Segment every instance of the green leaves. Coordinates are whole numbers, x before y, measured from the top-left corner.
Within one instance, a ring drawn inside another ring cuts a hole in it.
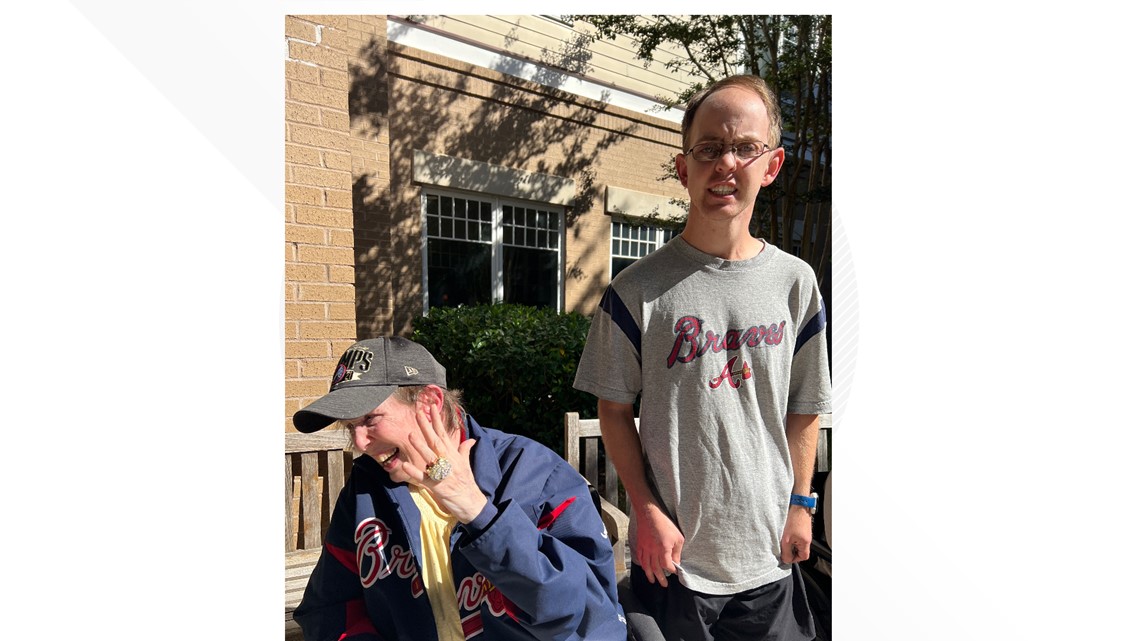
[[[559,313],[551,309],[509,304],[493,304],[452,308],[438,307],[413,322],[412,339],[426,347],[447,370],[448,386],[463,390],[466,407],[481,424],[532,438],[561,453],[563,413],[576,410],[585,417],[596,416],[596,398],[572,388],[572,383],[590,324],[589,319],[577,312]]]

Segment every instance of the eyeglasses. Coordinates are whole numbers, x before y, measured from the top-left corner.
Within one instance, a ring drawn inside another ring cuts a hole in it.
[[[730,149],[735,157],[741,160],[747,160],[755,158],[771,150],[766,143],[751,141],[744,141],[739,143],[728,144],[717,142],[703,142],[695,145],[683,154],[686,155],[692,154],[693,158],[700,162],[712,162],[722,157],[726,149]]]

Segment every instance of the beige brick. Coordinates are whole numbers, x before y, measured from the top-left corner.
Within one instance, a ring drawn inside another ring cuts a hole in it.
[[[348,23],[348,18],[344,15],[315,15],[311,17],[313,21],[324,26],[322,33],[330,28],[342,31],[347,31]]]
[[[306,167],[302,166],[288,167],[293,183],[338,189],[351,189],[351,174],[348,172]]]
[[[326,245],[327,232],[324,228],[292,224],[286,224],[286,242],[311,244],[316,245]]]
[[[347,112],[335,109],[320,109],[320,125],[328,129],[341,132],[348,132],[350,119]]]
[[[286,162],[305,165],[320,167],[324,166],[322,162],[320,150],[311,147],[307,147],[294,144],[286,144],[285,158]]]
[[[309,284],[301,283],[300,289],[299,299],[303,301],[337,301],[341,302],[354,301],[355,297],[354,287],[350,285],[327,285]],[[343,337],[346,335],[338,334],[337,337]],[[311,338],[314,336],[306,336]]]
[[[286,97],[291,100],[347,111],[348,107],[348,98],[346,92],[329,89],[305,82],[293,81],[286,82]]]
[[[320,378],[331,379],[332,375],[338,364],[339,356],[327,359],[301,361],[301,367],[302,371],[301,378]]]
[[[294,102],[286,101],[285,110],[286,121],[291,122],[297,122],[314,125],[321,125],[321,110],[317,107]]]
[[[290,399],[285,399],[285,415],[291,427],[291,416],[308,404],[301,401],[301,399],[292,398]]]
[[[288,303],[285,307],[285,318],[290,321],[333,320],[329,318],[326,309],[326,305],[322,303]]]
[[[299,124],[290,124],[287,128],[287,141],[291,143],[348,152],[348,137],[345,133],[322,128]]]
[[[328,303],[328,320],[347,320],[355,322],[355,303]]]
[[[285,187],[286,202],[292,203],[312,205],[320,205],[323,201],[323,191],[317,188],[291,184]]]
[[[352,159],[350,154],[330,151],[325,151],[321,153],[322,159],[322,165],[329,169],[350,171]]]
[[[296,378],[299,376],[300,368],[300,362],[295,360],[286,360],[284,370],[286,379],[292,378]]]
[[[335,351],[330,346],[329,341],[292,341],[285,344],[285,355],[287,359],[294,358],[321,358],[330,356]],[[341,349],[337,354],[343,353],[344,349]]]
[[[298,246],[298,262],[307,263],[314,263],[348,265],[354,265],[352,248],[339,248],[304,245]]]
[[[331,227],[351,228],[353,224],[353,215],[350,210],[331,208],[324,208],[305,206],[297,206],[297,222],[301,224],[319,225]]]
[[[347,92],[350,87],[349,76],[347,71],[335,69],[322,68],[320,75],[320,85],[326,88]]]
[[[347,70],[347,56],[343,51],[339,51],[333,48],[320,45],[314,45],[297,41],[289,41],[288,45],[289,59],[314,63],[319,66],[339,70]]]
[[[353,206],[352,191],[325,190],[324,195],[324,204],[329,207],[351,209]]]
[[[350,230],[330,229],[328,239],[329,237],[328,245],[338,247],[353,247],[355,243],[355,234]]]
[[[283,333],[286,340],[296,340],[299,336],[299,329],[298,322],[292,321],[286,321],[284,324],[284,329]]]
[[[287,15],[285,18],[285,33],[286,37],[301,39],[310,42],[317,42],[317,29],[315,24],[301,19],[297,17]]]
[[[295,80],[314,85],[320,85],[320,68],[313,65],[296,61],[292,61],[286,60],[286,67],[285,76],[287,80]]]
[[[354,322],[344,321],[330,321],[324,322],[310,321],[302,323],[300,329],[301,333],[300,338],[304,339],[327,338],[342,338],[355,336],[356,327]]]
[[[334,265],[329,267],[328,278],[328,282],[333,283],[347,283],[351,284],[355,282],[355,268],[351,266],[338,266]]]
[[[329,377],[320,379],[299,379],[287,380],[285,386],[287,398],[301,398],[303,403],[306,404],[327,393],[329,389],[329,380],[331,377],[331,372]]]
[[[347,21],[344,21],[344,27],[331,29],[321,29],[321,45],[340,52],[346,52],[348,45]]]
[[[286,265],[285,274],[286,280],[292,282],[313,282],[326,283],[330,282],[328,267],[324,265],[316,264],[292,263]],[[286,310],[288,313],[288,306]]]

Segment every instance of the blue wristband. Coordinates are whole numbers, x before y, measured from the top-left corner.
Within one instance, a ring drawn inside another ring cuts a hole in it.
[[[792,505],[798,505],[809,509],[814,513],[816,508],[817,500],[817,496],[814,492],[811,496],[800,495],[792,493],[790,503]]]

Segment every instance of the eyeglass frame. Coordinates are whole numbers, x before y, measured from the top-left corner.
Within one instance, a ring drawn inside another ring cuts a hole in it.
[[[697,162],[713,162],[724,156],[725,151],[730,149],[734,157],[739,160],[751,160],[759,157],[766,153],[775,149],[771,147],[765,142],[750,140],[746,140],[733,143],[706,141],[695,143],[688,151],[684,151],[682,155],[692,155]],[[704,145],[712,145],[714,144],[720,147],[719,153],[707,160],[703,160],[699,158],[693,153],[696,147]],[[743,157],[738,154],[738,146],[744,144],[757,144],[761,146],[762,151],[753,156]]]

